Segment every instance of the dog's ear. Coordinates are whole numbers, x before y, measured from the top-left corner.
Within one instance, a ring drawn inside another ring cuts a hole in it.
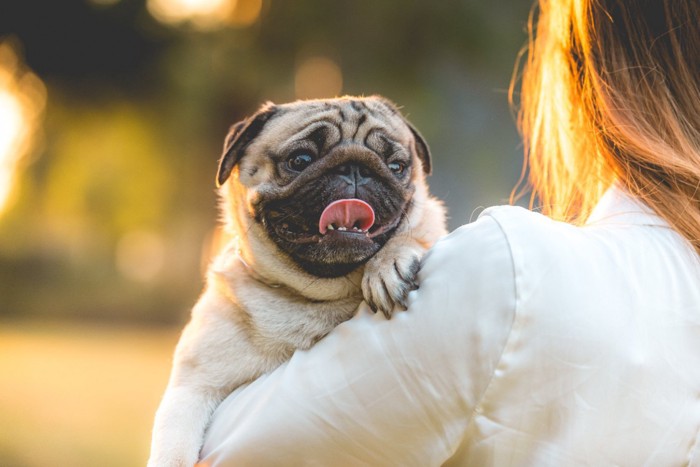
[[[423,170],[426,175],[430,175],[432,171],[431,153],[428,144],[422,136],[414,126],[409,122],[405,120],[406,123],[413,135],[415,144],[415,149],[418,157],[422,163]]]
[[[382,96],[373,96],[376,98],[389,109],[392,113],[401,117],[411,132],[415,143],[415,150],[418,157],[422,163],[423,170],[426,175],[430,175],[432,171],[431,154],[428,144],[419,132],[401,113],[398,107],[390,100]]]
[[[273,103],[269,102],[264,105],[252,116],[233,125],[230,129],[225,139],[223,153],[220,160],[216,181],[218,187],[224,184],[229,177],[233,169],[243,156],[247,147],[260,133],[265,125],[277,112],[277,108]]]

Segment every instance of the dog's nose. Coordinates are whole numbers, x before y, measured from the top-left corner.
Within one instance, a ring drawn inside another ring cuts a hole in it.
[[[351,163],[347,163],[338,166],[335,168],[335,172],[340,175],[340,178],[353,185],[360,185],[366,183],[371,177],[371,171],[366,167],[362,165]]]

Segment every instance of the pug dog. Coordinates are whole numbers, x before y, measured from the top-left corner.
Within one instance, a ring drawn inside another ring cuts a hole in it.
[[[204,434],[215,407],[235,389],[286,362],[296,349],[308,349],[341,322],[351,319],[363,298],[373,310],[389,318],[395,309],[405,308],[407,295],[416,285],[415,279],[423,253],[446,232],[444,206],[429,194],[424,177],[431,172],[431,159],[427,143],[391,102],[378,96],[292,102],[284,105],[266,104],[249,118],[234,125],[227,136],[217,175],[223,218],[232,240],[210,264],[205,288],[177,345],[170,381],[156,414],[149,466],[192,466],[197,462]]]

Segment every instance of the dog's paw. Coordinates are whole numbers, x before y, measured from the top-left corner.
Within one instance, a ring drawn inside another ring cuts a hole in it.
[[[381,311],[389,319],[396,305],[406,309],[408,292],[417,288],[416,276],[420,267],[420,256],[418,252],[411,248],[391,249],[394,251],[381,251],[366,264],[362,285],[362,289],[365,300],[374,312]]]

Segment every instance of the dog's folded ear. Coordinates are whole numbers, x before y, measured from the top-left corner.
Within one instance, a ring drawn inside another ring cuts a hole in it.
[[[415,149],[418,157],[421,161],[423,170],[426,175],[430,175],[432,171],[431,154],[427,143],[425,140],[415,127],[409,122],[405,120],[406,123],[413,135],[415,143]]]
[[[254,115],[233,125],[230,129],[225,139],[223,153],[220,160],[219,165],[216,182],[218,187],[224,184],[229,177],[233,169],[243,156],[247,147],[260,133],[266,124],[277,112],[277,108],[273,103],[269,102],[261,107]]]
[[[382,96],[374,96],[394,114],[401,116],[401,117],[410,130],[414,138],[415,144],[415,149],[417,156],[422,163],[423,170],[426,175],[430,175],[432,171],[431,155],[428,144],[418,131],[400,112],[398,106],[388,99]]]

